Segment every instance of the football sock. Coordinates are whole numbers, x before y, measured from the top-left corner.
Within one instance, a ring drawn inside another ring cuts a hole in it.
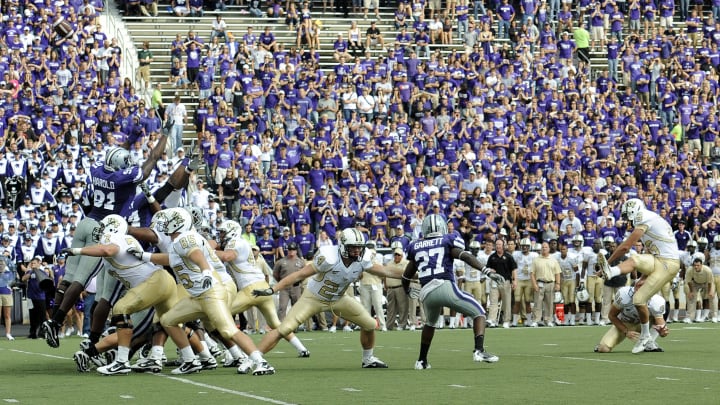
[[[610,273],[609,277],[612,278],[617,276],[621,274],[621,272],[618,266],[613,266],[611,267],[610,268]]]
[[[482,335],[479,335],[475,336],[475,350],[480,350],[478,351],[484,352],[484,335],[480,334]]]
[[[363,360],[366,360],[373,356],[373,349],[363,349]]]
[[[212,355],[211,355],[207,344],[205,341],[201,341],[202,350],[200,351],[199,355],[200,359],[208,359],[212,357]]]
[[[293,337],[289,342],[298,352],[307,350],[306,348],[302,343],[297,336],[293,336]]]
[[[512,317],[512,323],[515,327],[518,324],[519,316],[518,314],[513,314]]]
[[[653,327],[651,330],[650,328],[650,333],[651,341],[655,341],[659,336],[659,333]]]
[[[243,354],[237,345],[232,345],[228,350],[228,351],[231,355],[233,359],[238,359],[242,357],[244,355]]]
[[[425,343],[421,343],[419,356],[418,360],[427,362],[427,355],[429,351],[430,345]]]
[[[180,349],[180,355],[183,362],[192,362],[195,358],[195,356],[192,349],[190,345],[189,345],[184,348]]]
[[[149,357],[153,359],[158,360],[162,359],[164,353],[164,349],[163,346],[152,346]]]
[[[117,351],[117,356],[116,361],[119,363],[126,363],[128,362],[129,352],[130,351],[129,347],[123,346],[118,346]]]
[[[647,337],[650,335],[649,328],[649,322],[645,322],[647,323],[641,323],[641,337]]]
[[[101,335],[101,333],[91,331],[89,335],[89,339],[92,344],[99,342]]]
[[[52,319],[54,321],[59,325],[62,325],[67,315],[67,312],[62,310],[63,309],[58,308],[56,312],[53,314]]]
[[[250,353],[249,357],[255,362],[260,362],[264,361],[262,354],[259,350],[256,350],[251,353]]]
[[[706,319],[709,315],[710,310],[708,309],[703,309],[702,312],[702,319]]]

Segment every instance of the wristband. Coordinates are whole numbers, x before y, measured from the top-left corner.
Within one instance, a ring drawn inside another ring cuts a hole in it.
[[[156,202],[156,200],[154,196],[150,195],[151,196],[146,196],[148,203],[152,204]]]
[[[152,253],[144,252],[142,255],[142,261],[146,262],[150,262],[151,260]]]
[[[82,254],[81,252],[82,248],[72,248],[71,251],[73,255],[77,256]]]

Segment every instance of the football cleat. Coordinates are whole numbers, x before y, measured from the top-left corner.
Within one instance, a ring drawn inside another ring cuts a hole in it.
[[[224,355],[224,350],[223,350],[218,346],[220,345],[216,345],[209,348],[209,351],[212,357],[216,358]]]
[[[331,333],[336,333],[337,329],[336,326],[331,326],[328,331]]]
[[[42,323],[41,328],[41,333],[44,334],[46,342],[50,347],[54,348],[58,348],[60,344],[59,337],[60,326],[55,321],[51,319],[46,321]]]
[[[92,342],[88,339],[83,339],[79,344],[79,348],[84,351],[89,349],[92,344]]]
[[[210,357],[210,358],[200,360],[201,366],[202,366],[202,370],[212,370],[217,368],[217,362],[215,358],[214,357]]]
[[[602,253],[598,253],[597,256],[597,264],[602,272],[605,279],[608,280],[612,278],[611,270],[606,258]]]
[[[419,370],[430,369],[431,367],[431,365],[425,361],[419,360],[415,362],[415,370]]]
[[[241,364],[242,360],[243,359],[237,358],[239,359],[234,359],[231,357],[228,359],[227,357],[223,362],[223,366],[224,368],[237,367]]]
[[[388,368],[387,364],[382,361],[374,356],[370,356],[368,359],[364,359],[362,363],[362,368]]]
[[[98,354],[100,355],[90,357],[90,361],[96,366],[94,367],[100,367],[105,366],[109,364],[106,360],[105,356],[102,354]]]
[[[271,366],[265,361],[264,360],[256,363],[254,369],[253,367],[252,375],[256,376],[261,375],[271,375],[275,374],[275,369]]]
[[[191,361],[185,361],[178,367],[172,370],[171,373],[176,375],[183,374],[187,374],[194,373],[198,372],[203,369],[203,367],[200,361],[195,359]]]
[[[641,336],[637,341],[634,346],[632,350],[633,355],[634,354],[638,354],[643,352],[645,348],[645,347],[649,342],[651,338],[650,336]]]
[[[307,350],[303,350],[298,352],[298,357],[303,358],[309,358],[310,356],[310,352]]]
[[[76,364],[78,372],[86,372],[90,371],[91,367],[90,362],[90,358],[84,351],[78,351],[73,355],[73,359]]]
[[[665,351],[654,342],[652,342],[645,346],[644,351],[645,352],[663,352]]]
[[[109,364],[115,361],[117,357],[117,349],[111,349],[103,353],[103,355],[105,359],[106,364]]]
[[[138,362],[131,366],[132,371],[143,373],[146,372],[158,373],[162,371],[163,366],[161,360],[149,358],[145,358],[138,361]]]
[[[353,330],[349,325],[345,325],[343,328],[343,331],[346,332],[353,332]]]
[[[489,353],[485,351],[475,350],[473,353],[473,360],[476,362],[480,362],[495,363],[499,361],[499,357],[493,354]]]
[[[240,360],[240,364],[237,369],[238,374],[248,374],[251,370],[253,366],[253,364],[252,360],[248,357],[244,358],[244,359]]]
[[[693,323],[692,322],[692,320],[688,317],[687,316],[684,320],[684,323],[689,324]]]
[[[126,362],[119,362],[115,361],[110,364],[106,366],[100,367],[97,369],[98,373],[105,375],[126,375],[132,371],[129,364]]]

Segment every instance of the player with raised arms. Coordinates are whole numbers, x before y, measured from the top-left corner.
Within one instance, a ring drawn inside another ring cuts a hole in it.
[[[473,320],[474,343],[473,360],[491,363],[499,361],[499,357],[484,350],[484,336],[486,320],[486,313],[483,307],[472,295],[460,290],[456,284],[453,263],[454,259],[458,259],[481,271],[487,276],[498,283],[505,282],[504,278],[491,269],[484,267],[473,254],[465,250],[465,243],[457,233],[448,234],[447,223],[441,215],[432,214],[425,217],[421,225],[422,238],[411,242],[408,248],[408,263],[402,277],[403,287],[413,296],[418,294],[410,289],[410,283],[416,274],[422,287],[418,295],[425,311],[426,321],[422,331],[419,357],[414,368],[420,370],[430,368],[427,356],[435,331],[435,325],[443,308],[447,307],[461,313]]]
[[[125,204],[133,200],[137,186],[148,178],[165,149],[167,137],[163,134],[141,167],[133,164],[128,150],[121,147],[113,147],[108,150],[103,163],[99,163],[91,168],[93,192],[93,200],[91,209],[87,216],[79,222],[70,248],[81,248],[97,243],[93,236],[100,226],[99,221],[110,215],[120,213]],[[85,256],[68,257],[65,276],[56,291],[52,317],[43,323],[42,328],[48,346],[58,348],[60,343],[58,334],[67,314],[91,280],[101,271],[101,261],[99,257]],[[100,336],[92,336],[95,343]]]
[[[357,228],[348,228],[339,233],[338,246],[326,246],[320,247],[313,260],[301,269],[284,278],[273,287],[253,290],[255,296],[269,296],[306,278],[311,277],[300,299],[295,303],[279,326],[266,334],[259,345],[260,350],[266,353],[274,348],[282,337],[286,338],[300,325],[315,314],[331,311],[336,315],[361,327],[360,340],[363,349],[362,368],[388,368],[387,364],[374,356],[376,321],[365,309],[360,302],[345,293],[352,283],[358,280],[365,271],[381,277],[400,278],[401,274],[373,262],[373,254],[365,254],[366,239]]]

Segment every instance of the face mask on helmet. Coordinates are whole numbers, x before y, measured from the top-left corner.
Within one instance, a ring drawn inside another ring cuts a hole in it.
[[[187,212],[191,215],[193,227],[197,230],[201,229],[203,224],[203,220],[204,220],[202,209],[195,207],[189,206],[191,207],[184,207]]]
[[[158,219],[157,228],[158,231],[166,234],[180,233],[185,232],[190,230],[192,226],[192,219],[187,211],[183,209],[179,209],[175,208],[166,210],[166,214]]]
[[[422,222],[421,229],[424,238],[429,238],[442,236],[448,233],[447,224],[444,218],[440,215],[432,214],[425,217]]]
[[[339,240],[339,252],[342,258],[358,261],[361,259],[364,253],[366,244],[363,234],[358,230],[354,228],[350,228],[342,231]]]

